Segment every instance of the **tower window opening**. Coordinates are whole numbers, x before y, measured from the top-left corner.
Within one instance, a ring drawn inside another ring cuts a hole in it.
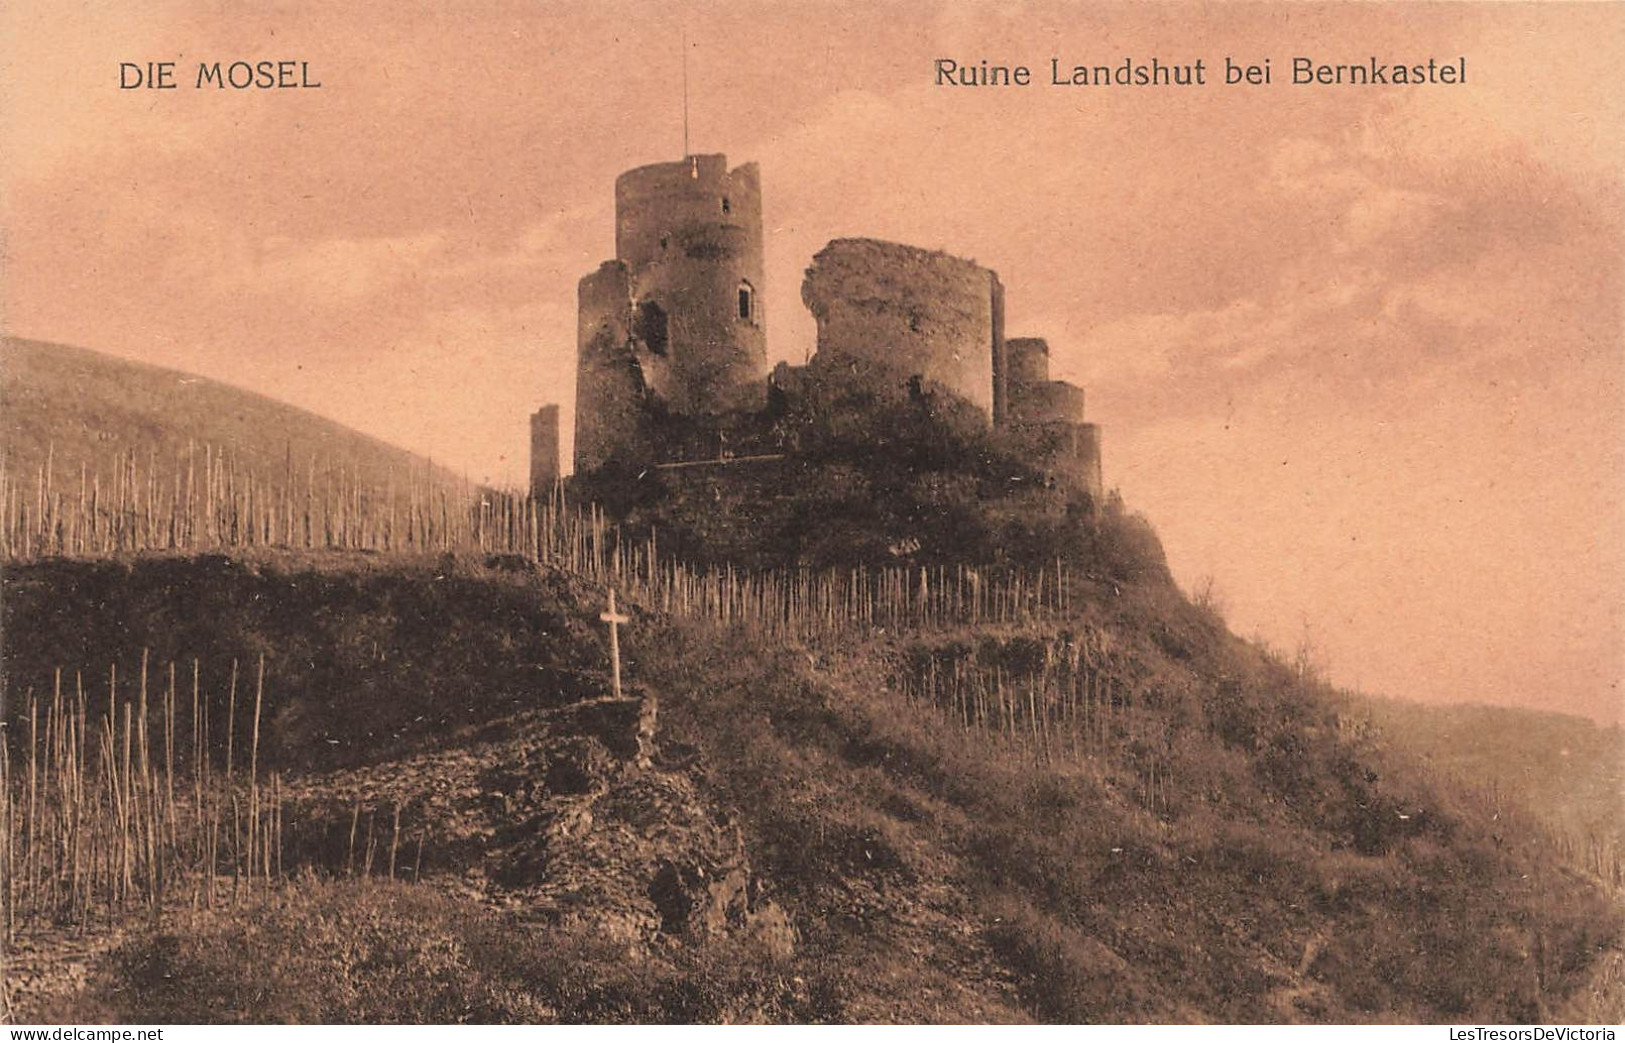
[[[721,200],[721,209],[724,214],[731,214],[731,204],[728,197],[724,196]]]
[[[754,322],[754,289],[748,282],[742,282],[738,291],[738,316],[741,321]]]
[[[652,301],[644,301],[637,306],[635,318],[635,332],[637,337],[645,346],[650,353],[657,356],[666,356],[669,344],[668,316],[659,304]]]
[[[659,240],[660,247],[663,251],[669,248],[670,235],[666,233],[662,233]]]

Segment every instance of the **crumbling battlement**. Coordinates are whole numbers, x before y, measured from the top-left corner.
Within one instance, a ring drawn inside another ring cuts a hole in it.
[[[662,236],[680,234],[715,234],[726,229],[738,230],[743,240],[753,240],[759,249],[761,242],[761,194],[758,165],[749,162],[729,171],[725,155],[704,155],[678,161],[646,165],[621,174],[615,181],[617,258],[633,267],[659,263],[670,255],[672,242],[661,243]]]
[[[816,370],[902,387],[914,378],[951,391],[979,407],[991,421],[995,406],[995,359],[1002,355],[1002,291],[995,273],[974,263],[936,251],[870,239],[837,239],[818,253],[806,274],[801,296],[817,321],[817,352],[812,361]]]

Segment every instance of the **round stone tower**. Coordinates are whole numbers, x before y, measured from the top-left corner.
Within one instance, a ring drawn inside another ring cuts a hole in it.
[[[733,409],[758,407],[765,392],[768,367],[763,312],[764,260],[759,171],[753,162],[729,171],[725,155],[703,155],[636,168],[616,179],[616,257],[628,270],[633,348],[647,389],[675,412],[688,415],[712,415]]]

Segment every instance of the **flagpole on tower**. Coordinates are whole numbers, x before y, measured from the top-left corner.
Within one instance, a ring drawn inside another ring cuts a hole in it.
[[[686,32],[686,26],[682,33],[682,78],[683,100],[683,156],[685,160],[689,155],[689,109],[688,52]]]

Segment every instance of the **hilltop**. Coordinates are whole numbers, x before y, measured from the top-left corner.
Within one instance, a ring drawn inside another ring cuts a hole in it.
[[[259,394],[191,374],[117,358],[79,347],[8,337],[0,342],[0,447],[10,479],[32,487],[49,460],[56,488],[78,490],[80,469],[107,482],[123,460],[132,458],[144,477],[153,469],[165,486],[191,463],[201,472],[206,451],[227,454],[234,468],[266,478],[292,470],[302,480],[313,467],[321,475],[344,471],[351,484],[377,489],[408,484],[461,487],[460,478],[423,458],[315,414]]]

